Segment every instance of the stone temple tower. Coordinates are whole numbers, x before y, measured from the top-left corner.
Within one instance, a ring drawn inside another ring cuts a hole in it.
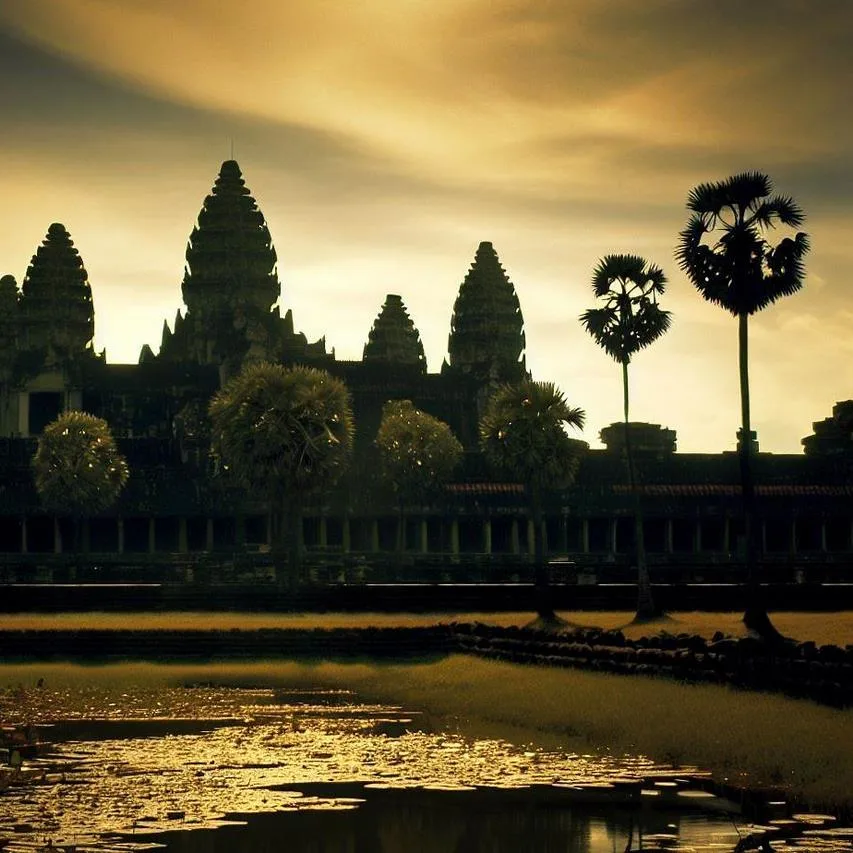
[[[29,372],[34,373],[45,367],[62,367],[87,355],[93,355],[92,344],[94,333],[94,312],[91,288],[83,262],[63,224],[53,223],[49,228],[42,245],[38,247],[24,278],[19,303],[19,315],[20,321],[18,345],[29,363]]]
[[[481,242],[455,302],[448,345],[449,357],[441,372],[454,372],[471,376],[483,382],[490,383],[518,380],[526,376],[524,353],[525,339],[521,309],[514,287],[507,276],[491,243]]]
[[[426,373],[427,367],[423,345],[418,331],[411,320],[401,297],[396,294],[388,294],[380,312],[374,323],[363,351],[363,361],[369,363],[378,363],[415,368],[421,373]]]
[[[211,193],[206,197],[188,242],[182,292],[187,314],[176,319],[174,332],[165,327],[160,354],[166,361],[187,361],[199,364],[221,364],[226,361],[241,362],[247,358],[266,358],[270,356],[273,314],[271,308],[281,292],[276,266],[277,258],[266,222],[244,181],[237,162],[230,160],[223,163]]]

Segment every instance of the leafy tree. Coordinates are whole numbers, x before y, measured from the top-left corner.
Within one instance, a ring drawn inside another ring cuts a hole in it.
[[[461,460],[463,452],[462,446],[446,423],[415,408],[410,400],[393,400],[383,406],[382,418],[375,442],[379,452],[379,467],[382,478],[391,485],[397,495],[399,511],[397,549],[402,552],[405,545],[405,507],[407,502],[426,499],[438,486],[447,481]]]
[[[103,419],[81,411],[67,410],[47,425],[38,440],[37,449],[32,461],[36,488],[43,504],[48,511],[57,515],[71,515],[73,522],[73,547],[75,555],[79,553],[81,525],[84,519],[108,508],[115,502],[128,479],[128,465],[117,448],[108,424]]]
[[[209,405],[213,453],[227,470],[231,471],[244,486],[265,496],[272,524],[272,550],[274,564],[279,577],[287,554],[291,587],[297,583],[301,569],[303,552],[302,529],[302,506],[306,496],[332,485],[347,467],[351,456],[354,428],[349,392],[343,382],[324,371],[302,366],[288,368],[275,364],[261,362],[249,364],[214,396]]]
[[[541,532],[543,491],[551,489],[564,488],[574,480],[584,443],[570,438],[565,430],[566,426],[582,429],[585,419],[585,411],[569,406],[562,392],[552,383],[526,380],[499,386],[489,400],[479,425],[481,446],[487,461],[497,471],[521,481],[524,485],[534,530],[534,554],[538,615],[544,619],[554,620],[554,615],[548,595],[548,577]]]
[[[632,356],[662,336],[670,326],[671,314],[658,306],[657,297],[665,292],[666,277],[660,268],[635,255],[607,255],[600,261],[593,274],[592,285],[594,296],[604,302],[601,307],[589,309],[581,315],[580,321],[599,346],[622,366],[625,446],[629,486],[634,503],[635,529],[635,546],[638,577],[638,618],[647,619],[660,614],[653,600],[645,553],[640,498],[630,437],[629,418],[629,388],[628,369]]]
[[[767,238],[767,233],[779,225],[797,229],[805,219],[802,209],[790,196],[773,195],[771,179],[758,172],[747,172],[713,183],[701,183],[690,192],[686,205],[692,213],[685,229],[681,232],[676,256],[680,266],[705,299],[722,307],[738,318],[741,427],[738,438],[746,546],[748,599],[743,621],[747,627],[769,637],[779,636],[769,620],[755,575],[755,501],[752,471],[752,434],[750,414],[748,360],[748,318],[774,302],[799,290],[804,280],[804,257],[810,247],[807,235],[798,231],[793,238],[785,237],[774,245]]]

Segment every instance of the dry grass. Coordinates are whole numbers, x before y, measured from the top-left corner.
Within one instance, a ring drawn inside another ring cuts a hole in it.
[[[193,665],[121,664],[94,667],[69,664],[0,665],[0,686],[33,685],[41,677],[52,689],[77,688],[89,684],[118,688],[129,684],[148,687],[199,681],[251,685],[317,686],[354,689],[365,699],[427,710],[442,727],[457,727],[469,735],[504,736],[513,742],[647,755],[659,761],[696,765],[713,771],[716,776],[755,786],[769,785],[786,788],[811,809],[853,808],[853,715],[807,702],[707,685],[691,686],[645,677],[622,677],[577,671],[537,668],[456,656],[436,662],[406,665],[270,662]]]
[[[191,630],[254,630],[262,628],[293,628],[297,629],[426,626],[442,622],[480,622],[504,626],[521,626],[531,623],[533,616],[528,612],[446,614],[442,613],[409,614],[387,613],[312,613],[300,614],[223,612],[121,613],[92,613],[24,614],[5,614],[0,617],[0,630],[66,630],[134,628],[140,630],[186,629]],[[664,619],[642,625],[631,625],[633,613],[622,611],[592,612],[563,612],[560,616],[572,625],[620,628],[631,638],[664,632],[700,634],[709,638],[717,631],[736,637],[746,634],[739,613],[675,612]],[[773,622],[783,634],[800,641],[811,640],[819,644],[831,643],[842,646],[853,643],[853,611],[824,613],[786,612],[773,614]]]

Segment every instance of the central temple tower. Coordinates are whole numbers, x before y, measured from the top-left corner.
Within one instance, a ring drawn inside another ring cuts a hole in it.
[[[228,160],[223,163],[212,190],[206,197],[188,242],[182,292],[187,314],[177,313],[173,331],[165,323],[159,357],[166,361],[220,366],[228,373],[236,372],[246,360],[301,358],[325,357],[324,341],[309,345],[304,336],[294,333],[291,312],[282,320],[278,309],[271,308],[279,297],[281,289],[277,271],[277,257],[266,221],[245,183],[236,160]],[[141,360],[148,360],[154,355],[144,349]]]

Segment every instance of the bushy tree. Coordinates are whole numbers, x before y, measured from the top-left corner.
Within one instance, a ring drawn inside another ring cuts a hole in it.
[[[402,551],[405,545],[405,508],[407,503],[426,500],[434,491],[449,479],[462,458],[463,448],[447,423],[417,409],[410,400],[394,400],[386,403],[383,408],[382,417],[375,444],[379,452],[380,477],[392,486],[398,500],[398,550]]]
[[[645,553],[642,515],[629,427],[629,390],[628,367],[635,354],[652,343],[668,330],[672,315],[658,306],[657,297],[665,292],[666,277],[660,268],[635,255],[607,255],[600,261],[593,274],[592,289],[601,306],[589,309],[581,315],[580,321],[593,338],[622,368],[625,447],[629,486],[634,504],[635,530],[635,547],[638,578],[638,597],[637,618],[650,619],[659,613],[653,600]]]
[[[74,528],[74,552],[79,552],[80,530],[82,520],[106,509],[115,502],[128,479],[128,467],[126,461],[117,448],[108,424],[103,419],[81,411],[70,410],[61,414],[45,428],[38,440],[37,449],[32,461],[36,488],[46,511],[58,515],[72,516]]]
[[[585,411],[569,406],[562,392],[552,383],[526,379],[498,387],[488,402],[479,425],[481,447],[488,463],[497,473],[518,479],[524,485],[534,532],[534,556],[538,614],[545,619],[554,619],[548,592],[548,576],[541,533],[543,491],[567,487],[573,481],[585,443],[568,437],[566,427],[582,429],[585,419]]]
[[[212,449],[221,464],[249,489],[262,495],[267,503],[272,524],[272,552],[277,574],[281,573],[287,553],[291,585],[298,581],[302,560],[302,507],[306,497],[332,485],[345,470],[350,461],[354,432],[350,396],[344,383],[324,371],[301,366],[288,368],[275,364],[261,362],[248,365],[216,394],[210,404]]]
[[[687,226],[680,234],[676,257],[679,264],[704,299],[722,307],[738,319],[741,420],[738,443],[742,489],[748,585],[749,593],[743,621],[747,627],[769,637],[778,636],[771,623],[756,579],[755,502],[752,468],[752,435],[749,390],[748,353],[748,318],[784,296],[795,294],[802,286],[805,274],[804,258],[809,248],[808,235],[799,231],[773,245],[765,235],[778,226],[798,229],[806,216],[793,198],[774,194],[771,179],[760,172],[746,172],[712,183],[703,183],[691,190],[686,204],[691,213]]]

